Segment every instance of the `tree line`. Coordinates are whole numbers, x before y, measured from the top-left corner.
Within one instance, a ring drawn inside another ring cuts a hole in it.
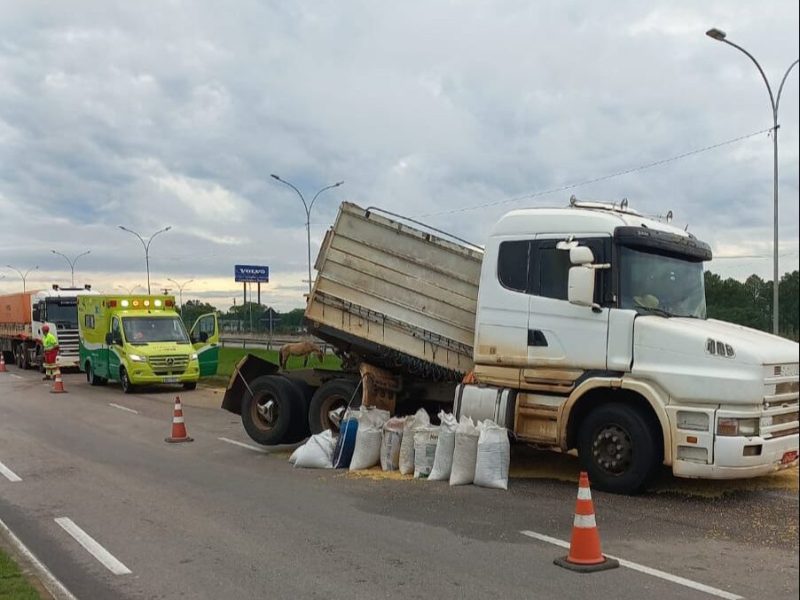
[[[772,332],[773,286],[772,281],[766,281],[754,274],[750,276],[743,282],[733,278],[724,279],[716,273],[705,271],[705,282],[708,317],[734,323],[768,332]],[[221,328],[227,332],[254,332],[267,333],[271,330],[275,334],[298,333],[303,330],[303,308],[281,313],[267,306],[249,302],[242,305],[233,306],[226,312],[220,314]],[[800,273],[796,270],[783,275],[779,284],[779,323],[781,335],[796,340],[800,331],[798,297],[800,293]],[[182,318],[189,328],[201,314],[218,311],[213,305],[197,300],[188,300],[182,308]]]

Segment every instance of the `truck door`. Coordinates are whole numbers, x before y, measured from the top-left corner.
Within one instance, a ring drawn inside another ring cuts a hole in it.
[[[190,336],[194,347],[197,352],[201,377],[214,376],[217,371],[219,359],[219,332],[218,319],[216,313],[209,313],[199,317],[191,329]]]
[[[565,235],[557,238],[538,238],[533,244],[531,255],[532,277],[532,294],[529,301],[528,336],[528,366],[522,373],[522,386],[533,390],[569,392],[582,374],[590,370],[605,371],[609,309],[603,300],[610,286],[609,270],[597,270],[595,292],[595,300],[601,307],[596,309],[572,304],[568,301],[568,276],[571,265],[569,251],[557,248],[558,241],[564,241]],[[575,237],[578,243],[591,249],[597,263],[605,263],[610,257],[610,237]]]
[[[111,332],[113,340],[112,344],[108,346],[107,353],[108,374],[107,377],[112,380],[118,380],[120,367],[121,363],[119,354],[122,350],[122,330],[119,317],[113,316],[111,323]]]

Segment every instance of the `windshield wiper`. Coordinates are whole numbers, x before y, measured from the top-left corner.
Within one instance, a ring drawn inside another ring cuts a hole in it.
[[[648,307],[639,305],[635,308],[640,311],[645,311],[650,313],[655,314],[668,318],[675,316],[673,314],[663,309],[656,307]]]

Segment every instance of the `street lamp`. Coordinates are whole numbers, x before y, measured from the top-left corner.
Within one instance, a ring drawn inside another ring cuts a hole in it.
[[[27,291],[26,290],[26,281],[29,274],[34,270],[38,270],[39,266],[35,266],[27,271],[23,274],[20,270],[12,266],[7,264],[6,267],[11,269],[15,271],[19,274],[22,279],[23,283],[23,292]]]
[[[133,295],[134,290],[142,286],[138,285],[138,284],[131,287],[127,287],[123,285],[117,285],[114,287],[125,291],[130,295]]]
[[[184,288],[190,283],[194,281],[193,279],[188,280],[181,284],[174,279],[168,278],[168,281],[172,282],[179,290],[179,301],[181,312],[182,310],[182,292]]]
[[[783,76],[776,96],[774,96],[768,80],[762,68],[755,58],[746,50],[740,46],[728,40],[724,31],[714,28],[706,31],[706,36],[729,45],[744,53],[756,66],[767,88],[771,104],[773,120],[773,189],[774,211],[773,270],[773,333],[779,335],[779,279],[778,256],[778,148],[777,136],[779,126],[778,121],[778,111],[781,94],[786,80],[793,67],[798,64],[798,60],[794,61],[788,68]]]
[[[141,242],[145,250],[147,277],[147,290],[148,296],[151,292],[150,287],[149,262],[149,248],[151,243],[156,236],[170,230],[172,226],[168,226],[156,232],[150,236],[146,243],[141,235],[136,232],[121,225],[117,226],[122,230],[135,235]]]
[[[315,194],[310,204],[308,204],[302,194],[297,187],[275,174],[271,174],[271,177],[284,184],[292,188],[299,196],[303,204],[306,214],[307,243],[308,259],[308,276],[309,298],[312,290],[311,267],[311,253],[310,230],[310,216],[314,203],[319,195],[325,191],[342,185],[345,181],[340,181],[322,188]]]
[[[90,254],[92,252],[89,250],[77,255],[74,259],[70,260],[69,257],[62,253],[52,250],[50,251],[54,254],[59,255],[66,259],[70,266],[71,272],[71,287],[73,288],[75,287],[74,280],[74,266],[78,259],[83,256]]]

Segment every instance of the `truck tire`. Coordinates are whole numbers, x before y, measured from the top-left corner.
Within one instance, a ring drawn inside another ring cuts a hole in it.
[[[129,375],[124,367],[120,367],[120,384],[122,388],[123,393],[127,394],[131,394],[135,391],[135,387],[130,381]]]
[[[197,387],[197,382],[186,382],[184,383],[183,384],[183,389],[189,391],[195,390]]]
[[[583,469],[587,470],[592,486],[597,489],[617,494],[635,494],[642,491],[655,474],[661,461],[661,441],[649,419],[640,409],[627,403],[615,402],[599,406],[590,412],[580,424],[578,442],[579,458]]]
[[[340,407],[358,408],[361,404],[361,394],[357,393],[353,398],[358,382],[346,379],[334,379],[325,383],[316,390],[312,397],[309,409],[308,418],[309,429],[313,435],[332,428],[333,424],[329,416],[330,412]]]
[[[85,365],[85,369],[87,378],[87,382],[92,386],[101,386],[106,384],[107,380],[103,378],[96,375],[93,370],[90,362],[88,360]]]
[[[293,437],[298,441],[310,436],[309,417],[310,402],[316,389],[307,383],[298,379],[287,377],[287,379],[294,387],[298,393],[301,400],[297,410],[293,410],[292,415],[292,422],[291,429]]]
[[[302,401],[300,395],[294,386],[287,380],[281,377],[269,375],[258,377],[249,384],[249,388],[252,393],[246,392],[242,401],[241,412],[241,419],[246,432],[255,442],[264,445],[274,445],[288,442],[290,438],[295,438],[291,429],[292,423],[292,413],[296,412]]]

